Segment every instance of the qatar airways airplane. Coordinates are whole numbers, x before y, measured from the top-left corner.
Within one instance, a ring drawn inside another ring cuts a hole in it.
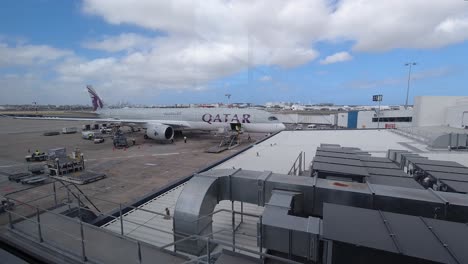
[[[27,118],[31,119],[63,120],[78,121],[90,121],[102,123],[116,123],[123,126],[140,127],[146,130],[145,137],[157,140],[171,140],[174,136],[174,131],[185,131],[189,130],[208,131],[239,131],[248,132],[271,133],[277,132],[285,129],[285,125],[279,121],[276,117],[266,111],[254,109],[218,108],[132,108],[114,109],[106,108],[103,101],[97,93],[94,88],[88,85],[87,90],[90,95],[95,112],[99,118]]]

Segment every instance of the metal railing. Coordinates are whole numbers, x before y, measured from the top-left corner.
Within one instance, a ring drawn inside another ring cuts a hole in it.
[[[78,212],[78,219],[69,217],[52,211],[36,205],[32,205],[32,203],[42,199],[51,198],[55,206],[59,205],[57,195],[57,191],[64,190],[68,193],[70,189],[63,186],[58,188],[54,185],[54,193],[50,194],[46,194],[33,201],[24,202],[14,198],[6,197],[7,201],[14,201],[17,205],[31,208],[34,214],[23,214],[7,209],[8,217],[8,225],[10,230],[31,237],[39,243],[45,243],[53,246],[85,261],[91,260],[96,258],[96,256],[90,256],[86,250],[88,244],[94,243],[86,239],[86,233],[92,230],[108,233],[123,239],[127,242],[133,244],[137,247],[135,257],[135,262],[142,263],[141,245],[143,244],[155,250],[161,250],[167,253],[180,256],[176,250],[176,245],[187,240],[197,240],[206,241],[207,245],[207,254],[192,259],[186,263],[200,262],[209,263],[210,258],[220,253],[211,252],[212,245],[230,248],[233,251],[242,251],[256,255],[262,260],[269,258],[286,263],[299,263],[292,260],[264,253],[263,243],[262,216],[255,214],[244,212],[242,202],[240,211],[234,210],[234,202],[232,201],[231,210],[225,209],[221,209],[200,217],[197,221],[214,215],[222,212],[226,212],[232,215],[232,229],[221,229],[211,233],[204,235],[177,233],[152,226],[145,223],[141,223],[124,218],[123,209],[122,204],[110,201],[100,198],[88,195],[87,199],[91,198],[102,201],[108,202],[119,206],[119,216],[109,214],[99,211],[99,215],[106,216],[120,222],[120,234],[98,227],[88,224],[82,221],[82,211],[89,211],[95,213],[97,212],[89,208],[83,203],[84,195],[79,193],[74,196],[77,201],[75,203],[72,197],[68,194],[65,205],[72,209],[72,204]],[[175,236],[184,237],[170,243],[160,246],[149,244],[133,238],[125,233],[125,223],[131,224],[146,228],[155,231]],[[258,243],[258,251],[239,245],[236,241],[236,232],[244,221],[244,216],[259,218],[260,230],[254,235],[248,235],[257,238]],[[41,215],[50,214],[75,224],[79,227],[79,235],[68,232],[49,225],[42,220]],[[50,230],[64,234],[63,238],[67,238],[71,241],[79,243],[81,248],[79,253],[72,251],[68,248],[63,248],[51,239],[48,241],[43,234],[45,230]],[[214,239],[213,235],[223,232],[228,232],[232,234],[232,241],[230,242]],[[139,210],[159,216],[167,217],[166,214],[138,207],[128,206],[133,210],[137,211]],[[35,231],[31,230],[21,230],[20,226],[23,221],[36,225]],[[240,222],[236,226],[236,215],[240,215]],[[166,249],[174,245],[174,252]],[[13,216],[17,217],[14,221]]]
[[[142,263],[141,248],[141,244],[144,244],[156,250],[164,250],[167,254],[171,251],[165,251],[164,248],[148,244],[122,234],[118,234],[86,223],[81,220],[81,217],[76,218],[72,218],[56,212],[25,203],[17,199],[6,198],[8,202],[13,201],[21,206],[25,206],[34,208],[36,212],[34,216],[29,215],[27,216],[22,215],[9,209],[5,210],[8,214],[8,225],[10,230],[37,240],[38,243],[46,243],[76,257],[80,257],[82,261],[87,261],[90,259],[86,251],[86,243],[93,244],[93,241],[85,240],[85,228],[98,231],[99,232],[108,233],[123,239],[126,241],[136,245],[138,254],[134,258],[140,263]],[[48,242],[44,237],[44,230],[52,230],[68,237],[72,241],[77,241],[81,244],[80,254],[77,254],[76,251],[72,251],[68,248],[61,247],[51,238]],[[68,231],[64,231],[45,223],[41,220],[41,216],[46,214],[50,214],[74,224],[79,225],[80,233],[79,237]],[[23,221],[36,225],[37,227],[35,232],[29,228],[30,233],[28,230],[28,226]],[[154,229],[156,228],[131,221],[125,220],[125,221]],[[82,210],[91,210],[80,206],[77,209],[80,215]],[[168,232],[160,229],[155,230],[172,234],[172,232]],[[17,220],[13,220],[13,216],[17,216]]]
[[[303,151],[301,151],[295,160],[291,168],[287,174],[290,175],[299,176],[303,175],[303,174],[305,170],[305,152]]]

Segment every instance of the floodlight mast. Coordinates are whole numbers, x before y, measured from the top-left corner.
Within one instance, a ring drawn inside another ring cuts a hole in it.
[[[415,62],[408,62],[404,64],[405,66],[409,66],[408,76],[407,89],[405,105],[405,109],[409,108],[408,107],[409,92],[410,86],[411,72],[412,66],[414,66],[418,64]]]
[[[231,94],[227,93],[227,94],[224,95],[226,96],[228,100],[227,101],[229,107]]]
[[[378,106],[377,117],[378,127],[376,128],[380,129],[380,116],[381,106],[381,102],[383,99],[383,95],[381,94],[377,95],[373,95],[373,99],[374,103],[376,101],[378,102]]]

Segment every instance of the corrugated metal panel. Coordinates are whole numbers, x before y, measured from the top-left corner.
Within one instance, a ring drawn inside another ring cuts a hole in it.
[[[335,122],[335,115],[310,114],[302,114],[293,113],[289,114],[275,114],[275,115],[279,120],[280,121],[284,123],[294,123],[315,124],[326,124],[333,125]]]
[[[383,176],[379,176],[374,175],[367,177],[366,181],[373,184],[378,184],[394,186],[409,188],[421,189],[425,189],[421,185],[412,178],[408,177],[408,178],[399,177]]]
[[[444,263],[467,263],[468,259],[468,255],[466,249],[466,237],[468,234],[468,226],[463,223],[459,223],[386,212],[332,204],[324,204],[323,229],[323,236],[324,238],[369,248],[377,249],[402,255]]]
[[[298,115],[296,114],[275,114],[279,121],[285,123],[298,123]]]
[[[335,122],[335,116],[333,115],[298,115],[298,123],[315,124],[324,124],[333,125]]]

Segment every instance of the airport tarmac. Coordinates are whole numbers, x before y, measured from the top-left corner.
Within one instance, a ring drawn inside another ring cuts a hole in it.
[[[27,165],[23,157],[28,154],[28,150],[46,152],[50,148],[65,147],[69,155],[77,147],[84,153],[87,169],[92,171],[105,173],[107,178],[78,187],[87,195],[112,202],[114,203],[92,200],[102,212],[107,212],[118,207],[118,203],[127,203],[135,200],[169,183],[186,176],[240,150],[257,139],[264,138],[264,134],[251,134],[252,142],[247,142],[247,135],[243,135],[243,144],[234,149],[215,154],[205,152],[205,150],[220,143],[221,137],[206,133],[183,133],[188,139],[186,144],[181,136],[175,138],[174,144],[166,143],[158,143],[151,139],[145,140],[142,132],[128,133],[127,139],[136,138],[136,145],[125,149],[114,149],[110,138],[100,145],[81,138],[81,132],[74,134],[62,134],[55,136],[44,136],[43,133],[49,131],[60,131],[64,127],[80,127],[87,122],[31,120],[21,120],[9,118],[0,118],[0,168],[6,168],[18,165]],[[32,186],[8,181],[7,176],[0,175],[0,195],[21,190]],[[51,193],[51,185],[46,185],[26,192],[20,192],[21,200],[33,200],[42,194]]]

